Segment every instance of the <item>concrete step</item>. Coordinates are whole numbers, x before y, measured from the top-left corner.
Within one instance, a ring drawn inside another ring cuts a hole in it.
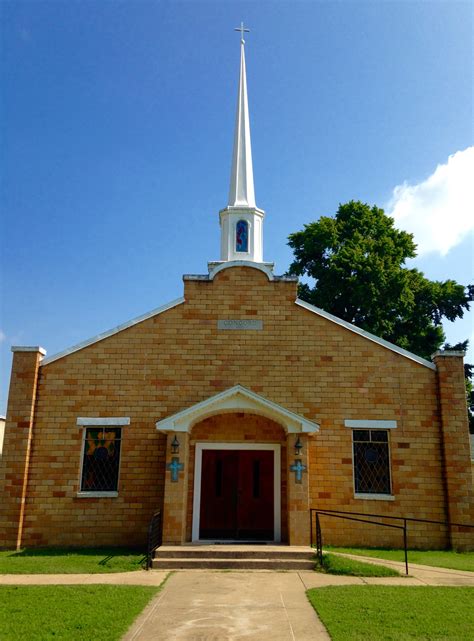
[[[231,544],[219,545],[208,545],[197,544],[193,545],[173,546],[162,546],[155,551],[152,567],[156,569],[202,569],[289,570],[313,570],[315,565],[314,552],[310,547],[300,547],[280,545],[235,545]]]
[[[275,571],[294,570],[313,570],[315,565],[315,560],[289,559],[236,558],[211,558],[207,557],[197,558],[155,558],[152,563],[152,568],[161,570],[186,569],[210,569],[225,570],[229,569],[242,570],[271,570]]]
[[[193,545],[189,546],[162,546],[155,551],[155,559],[162,559],[184,558],[193,559],[205,558],[214,559],[251,559],[272,560],[276,559],[283,560],[313,560],[315,551],[308,547],[270,546],[263,545],[253,546],[214,545],[216,546]]]

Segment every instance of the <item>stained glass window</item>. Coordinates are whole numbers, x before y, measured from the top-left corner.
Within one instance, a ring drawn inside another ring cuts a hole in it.
[[[81,487],[81,491],[86,492],[98,492],[117,491],[118,487],[118,479],[121,443],[121,428],[115,427],[111,428],[107,427],[95,427],[93,428],[86,428],[82,472]]]
[[[236,227],[236,252],[248,252],[248,222],[244,220],[238,220]]]
[[[354,477],[355,485],[355,492],[363,494],[391,494],[390,469],[388,438],[388,432],[385,430],[353,430]]]

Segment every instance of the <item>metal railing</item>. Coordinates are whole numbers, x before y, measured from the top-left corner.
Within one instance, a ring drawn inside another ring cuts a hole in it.
[[[146,569],[149,570],[152,565],[154,551],[161,545],[162,541],[162,531],[161,512],[159,509],[153,516],[150,522],[148,530],[147,548]]]
[[[403,533],[403,544],[406,575],[408,575],[408,558],[407,535],[407,528],[408,522],[412,522],[443,525],[448,528],[454,527],[465,528],[474,528],[474,524],[458,523],[425,519],[420,519],[408,517],[403,517],[379,514],[358,513],[340,510],[331,510],[312,508],[310,510],[310,545],[313,546],[314,542],[314,529],[316,532],[316,545],[317,555],[320,565],[323,559],[322,550],[323,544],[320,520],[319,516],[325,516],[360,522],[372,525],[401,530]],[[372,519],[387,519],[403,523],[399,525],[392,523],[384,523]],[[315,514],[315,528],[313,525],[313,514]]]

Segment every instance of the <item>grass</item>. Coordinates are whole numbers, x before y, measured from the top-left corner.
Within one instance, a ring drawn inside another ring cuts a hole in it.
[[[0,551],[0,574],[43,574],[102,573],[120,572],[138,570],[143,567],[145,559],[142,551],[123,548],[101,548],[71,549],[51,548],[49,549],[26,549],[19,551]]]
[[[139,586],[90,585],[86,586],[0,586],[0,640],[5,641],[16,641],[23,639],[30,641],[91,641],[98,639],[102,641],[114,641],[120,639],[151,598],[158,592],[159,588]]]
[[[421,564],[430,566],[461,570],[474,572],[474,552],[462,552],[439,550],[428,551],[414,550],[408,550],[408,559],[409,563]],[[329,547],[327,548],[337,552],[374,557],[388,560],[404,562],[404,551],[401,549],[365,548]]]
[[[417,586],[413,587],[385,586],[354,586],[330,587],[308,590],[307,596],[326,627],[333,641],[472,641],[474,626],[474,588]]]
[[[317,561],[316,571],[337,575],[345,575],[356,576],[373,577],[400,576],[400,573],[393,569],[386,567],[354,560],[325,553],[323,556],[323,562],[322,567]]]

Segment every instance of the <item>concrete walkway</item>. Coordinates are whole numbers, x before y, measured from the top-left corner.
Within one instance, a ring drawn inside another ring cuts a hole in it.
[[[77,585],[100,584],[159,586],[169,574],[169,571],[133,571],[129,572],[95,574],[0,574],[0,585]]]
[[[273,572],[269,571],[253,572],[225,572],[185,570],[174,573],[168,580],[164,589],[139,617],[125,636],[123,641],[237,641],[329,641],[330,637],[306,597],[305,589],[298,572]]]
[[[170,574],[166,571],[145,571],[103,574],[49,575],[0,575],[0,585],[100,584],[147,585],[159,585],[168,577],[163,589],[144,610],[124,637],[124,641],[329,641],[329,636],[304,594],[307,589],[338,585],[423,585],[474,586],[474,573],[409,564],[410,576],[373,578],[326,575],[310,571],[242,571],[180,570]],[[364,561],[385,565],[404,571],[404,564],[365,557]]]
[[[336,553],[337,555],[347,557],[351,559],[384,566],[389,567],[398,571],[403,575],[405,583],[410,576],[414,579],[416,585],[447,586],[474,586],[474,572],[456,570],[410,563],[408,556],[409,563],[408,567],[409,573],[409,577],[405,577],[405,563],[366,556]]]

